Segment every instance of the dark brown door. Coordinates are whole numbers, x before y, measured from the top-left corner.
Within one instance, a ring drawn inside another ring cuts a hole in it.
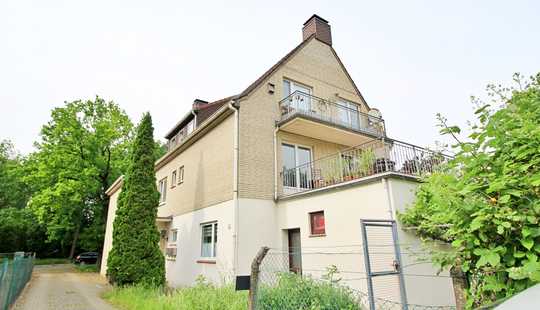
[[[302,274],[302,267],[301,244],[301,240],[300,229],[289,229],[288,232],[288,236],[289,258],[289,267],[290,271],[298,274]]]

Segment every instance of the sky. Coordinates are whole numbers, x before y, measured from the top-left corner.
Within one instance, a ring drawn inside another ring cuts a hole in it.
[[[49,1],[0,0],[0,139],[10,139],[21,153],[26,154],[32,151],[42,125],[49,121],[51,109],[77,99],[92,99],[97,95],[120,105],[136,123],[147,110],[153,115],[156,138],[162,138],[190,108],[195,98],[211,101],[239,93],[290,50],[300,43],[302,25],[314,12],[329,21],[332,28],[333,45],[369,105],[382,111],[389,137],[423,146],[442,140],[436,126],[436,112],[445,115],[450,123],[464,126],[467,120],[473,119],[473,106],[468,98],[472,95],[483,96],[488,83],[509,84],[513,73],[520,72],[527,76],[540,72],[540,1],[275,1],[99,1]]]

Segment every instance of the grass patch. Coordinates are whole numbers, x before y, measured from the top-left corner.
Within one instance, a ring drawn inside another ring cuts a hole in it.
[[[362,309],[358,302],[358,298],[350,288],[328,281],[317,281],[309,277],[304,277],[289,273],[284,273],[279,275],[278,285],[269,287],[263,285],[259,291],[258,309],[272,309],[289,310],[306,309],[329,310],[357,310]]]
[[[247,309],[247,291],[236,292],[232,286],[228,286],[218,287],[200,280],[196,286],[171,290],[166,292],[162,289],[158,288],[151,288],[140,286],[116,287],[112,290],[104,294],[104,298],[121,309],[132,310],[159,310],[178,309],[183,310],[194,309],[217,310],[242,310]]]
[[[45,265],[64,264],[69,264],[72,262],[67,258],[36,258],[34,261],[34,265]]]
[[[77,271],[82,272],[98,272],[97,264],[75,264],[75,267]]]

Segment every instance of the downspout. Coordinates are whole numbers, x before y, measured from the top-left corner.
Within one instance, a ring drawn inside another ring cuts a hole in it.
[[[239,108],[235,105],[237,100],[233,99],[228,104],[229,109],[234,110],[234,126],[233,149],[233,216],[234,220],[233,235],[233,251],[234,255],[233,262],[233,274],[236,275],[238,262],[238,237],[239,217],[238,184],[238,163],[239,155],[238,157],[239,143]]]
[[[277,201],[278,197],[278,170],[277,151],[277,131],[279,130],[279,126],[274,129],[273,137],[274,147],[274,200]]]
[[[382,182],[387,195],[388,212],[389,212],[391,221],[392,220],[394,220],[395,209],[392,196],[391,195],[391,186],[387,178],[382,178]]]

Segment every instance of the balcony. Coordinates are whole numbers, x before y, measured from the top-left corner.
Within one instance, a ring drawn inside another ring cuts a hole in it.
[[[447,162],[451,157],[442,153],[432,151],[406,143],[393,140],[376,139],[333,155],[300,165],[294,168],[284,170],[280,173],[281,185],[278,196],[283,197],[324,188],[384,173],[391,172],[407,176],[419,177],[436,171],[442,163]]]
[[[358,111],[357,107],[348,106],[319,98],[302,92],[296,91],[279,102],[281,118],[277,126],[284,131],[299,134],[344,145],[351,146],[362,144],[372,139],[385,136],[384,121],[380,118]]]

